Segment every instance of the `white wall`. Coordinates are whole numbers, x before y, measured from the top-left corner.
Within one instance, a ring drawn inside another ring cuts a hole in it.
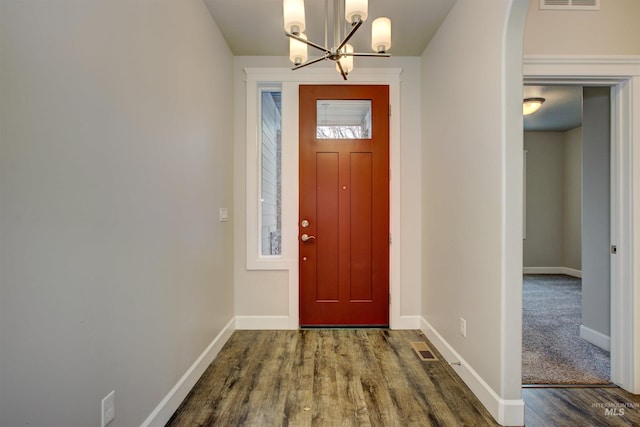
[[[564,204],[563,255],[563,266],[576,271],[582,271],[582,156],[582,126],[565,132],[564,151]]]
[[[100,400],[112,390],[116,392],[116,418],[111,427],[140,425],[233,316],[232,223],[218,223],[218,208],[232,206],[231,144],[232,56],[203,3],[199,1],[110,2],[46,1],[31,2],[5,0],[0,3],[0,284],[0,426],[22,425],[80,427],[100,425]]]
[[[584,55],[599,54],[622,55],[640,55],[640,25],[638,25],[638,16],[640,16],[640,0],[601,0],[601,11],[573,11],[539,10],[539,0],[530,0],[529,12],[527,18],[524,46],[524,52],[529,55],[550,55],[561,54]]]
[[[421,274],[420,241],[421,216],[420,193],[420,59],[416,57],[394,57],[386,59],[356,59],[354,75],[358,72],[358,68],[402,68],[400,102],[400,132],[401,136],[400,169],[400,208],[402,225],[400,273],[402,277],[400,315],[417,318],[420,312],[420,280]],[[251,67],[284,69],[289,73],[290,63],[287,57],[236,57],[234,68],[235,112],[234,125],[235,129],[234,150],[234,210],[236,214],[234,226],[235,239],[234,258],[235,300],[236,315],[250,317],[297,316],[298,313],[289,313],[289,273],[285,271],[247,270],[246,255],[246,132],[246,88],[244,68]],[[336,84],[341,81],[340,75],[336,73]],[[291,216],[297,219],[297,211]],[[285,109],[286,99],[282,100]],[[323,67],[322,63],[314,67]]]
[[[528,2],[458,0],[422,56],[423,188],[423,265],[422,314],[428,336],[441,344],[452,361],[463,360],[462,366],[456,369],[497,419],[508,424],[522,422],[523,410],[520,391],[521,289],[522,255],[522,100],[521,42]],[[466,319],[467,338],[459,333],[459,317]],[[480,109],[474,100],[483,100]]]
[[[524,242],[524,267],[563,267],[564,213],[564,132],[524,132],[524,147],[527,151],[526,184],[526,238]]]
[[[583,208],[582,217],[583,237],[582,241],[583,263],[582,294],[583,312],[582,325],[607,337],[610,335],[610,149],[610,89],[606,87],[585,87],[583,91],[584,95],[583,152]]]
[[[525,272],[546,273],[569,273],[579,275],[581,268],[581,243],[582,145],[582,131],[580,127],[564,132],[524,132],[524,147],[527,151],[526,184],[526,238],[523,242],[524,262]]]

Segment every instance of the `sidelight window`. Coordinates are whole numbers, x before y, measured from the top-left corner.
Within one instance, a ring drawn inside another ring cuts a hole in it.
[[[260,237],[261,255],[265,256],[274,255],[281,255],[282,220],[281,173],[282,156],[281,143],[281,90],[262,89],[260,99],[260,203]]]

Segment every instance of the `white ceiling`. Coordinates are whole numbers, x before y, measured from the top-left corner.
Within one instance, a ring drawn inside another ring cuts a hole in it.
[[[235,56],[288,56],[289,39],[284,35],[282,0],[206,0],[204,1]],[[353,38],[352,43],[356,52],[371,52],[370,42],[371,20],[384,15],[392,20],[392,45],[388,53],[399,56],[420,56],[454,4],[458,0],[369,0],[369,17]],[[306,27],[305,33],[311,41],[324,46],[324,32],[325,0],[305,0]],[[330,23],[329,36],[329,44],[331,44],[333,32]],[[310,57],[315,56],[310,49]]]
[[[530,115],[524,117],[524,131],[566,131],[580,126],[582,122],[582,86],[524,86],[523,94],[523,98],[536,97],[540,97],[546,100],[538,111]]]

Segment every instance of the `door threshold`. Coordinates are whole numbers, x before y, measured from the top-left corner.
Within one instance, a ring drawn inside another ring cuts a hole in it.
[[[300,329],[389,329],[389,325],[300,325]]]
[[[607,384],[522,384],[522,388],[618,388],[617,384],[609,383]]]

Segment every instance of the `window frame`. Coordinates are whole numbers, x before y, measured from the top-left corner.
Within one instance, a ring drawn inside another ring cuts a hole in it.
[[[245,149],[246,220],[245,230],[246,250],[246,269],[250,271],[255,270],[291,270],[297,263],[297,205],[298,201],[297,164],[298,149],[297,144],[297,85],[278,78],[273,79],[263,73],[245,69],[246,79],[246,115],[245,119],[246,139]],[[262,255],[261,244],[261,164],[261,92],[279,90],[282,98],[281,113],[281,248],[280,255]]]
[[[262,154],[261,150],[262,144],[262,92],[277,91],[283,92],[283,82],[255,80],[251,82],[247,81],[246,152],[246,211],[247,215],[246,224],[246,254],[247,270],[282,270],[284,265],[288,264],[285,241],[287,236],[284,227],[288,219],[283,205],[281,215],[281,251],[279,255],[263,255],[261,246],[262,230],[262,205],[261,201],[262,193]],[[284,157],[284,125],[283,121],[284,112],[281,110],[281,148]],[[285,191],[284,172],[284,163],[281,170],[281,183],[280,195],[283,200]]]

